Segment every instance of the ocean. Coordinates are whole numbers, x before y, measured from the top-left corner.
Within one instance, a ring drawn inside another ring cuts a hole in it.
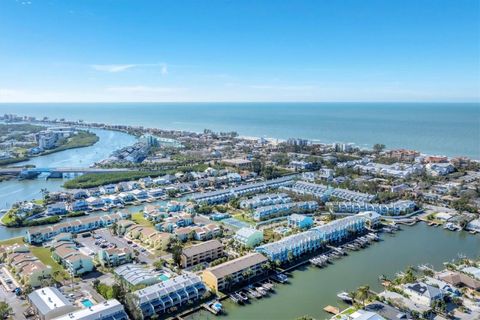
[[[243,136],[248,136],[285,139],[293,137],[309,139],[326,143],[339,142],[351,142],[360,147],[370,147],[376,143],[384,143],[388,149],[399,148],[415,149],[424,153],[451,156],[468,156],[475,159],[480,159],[480,103],[44,103],[40,104],[28,103],[17,104],[3,103],[0,107],[0,113],[12,113],[39,117],[62,118],[114,124],[141,125],[147,127],[184,130],[199,132],[207,128],[217,131],[236,131]]]

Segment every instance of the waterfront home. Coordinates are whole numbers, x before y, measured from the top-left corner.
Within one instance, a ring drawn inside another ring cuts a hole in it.
[[[300,214],[293,214],[289,216],[288,217],[288,226],[292,228],[307,229],[313,226],[313,219],[312,217]]]
[[[124,307],[118,300],[114,299],[109,300],[105,301],[86,308],[81,309],[64,315],[54,319],[57,320],[93,320],[91,319],[100,320],[130,320],[127,314],[125,311]]]
[[[370,227],[374,227],[379,225],[381,222],[381,220],[382,216],[376,212],[374,211],[365,211],[357,214],[358,216],[362,216],[366,218],[367,223]]]
[[[263,231],[247,227],[243,227],[237,231],[233,237],[234,240],[238,243],[248,248],[252,248],[258,245],[262,242],[264,238]]]
[[[111,195],[103,196],[101,198],[105,204],[115,205],[119,205],[123,204],[123,203],[122,199],[119,196],[112,194]]]
[[[480,233],[480,218],[472,220],[467,224],[466,229],[467,230],[472,231]]]
[[[281,263],[287,262],[290,258],[296,258],[308,253],[316,251],[328,243],[338,243],[350,237],[354,234],[364,232],[367,220],[362,216],[351,216],[341,219],[335,220],[324,225],[296,234],[286,237],[278,241],[257,247],[256,251],[261,253],[268,257],[270,261],[277,261]]]
[[[136,199],[139,200],[143,200],[148,198],[148,194],[147,191],[140,189],[136,189],[131,192]]]
[[[112,184],[107,184],[109,185],[106,185],[99,187],[101,194],[106,195],[112,194],[116,192],[116,185]]]
[[[480,281],[480,268],[475,267],[471,266],[470,267],[466,267],[462,269],[462,273],[463,272],[467,274],[470,275],[476,279]]]
[[[148,194],[150,197],[157,198],[163,196],[165,194],[164,189],[160,188],[153,188],[148,190]]]
[[[73,195],[74,199],[85,199],[89,196],[86,190],[82,189],[81,189],[73,192]]]
[[[45,288],[38,289],[32,292],[27,296],[29,304],[32,308],[40,320],[50,320],[77,310],[78,308],[73,305],[57,288],[53,287],[43,287]]]
[[[182,249],[181,260],[181,266],[184,268],[190,267],[196,265],[200,263],[210,262],[223,256],[224,254],[224,248],[221,242],[217,240],[211,240],[205,242],[187,247]]]
[[[122,201],[124,203],[128,203],[136,200],[133,194],[129,192],[122,192],[118,194],[118,196]]]
[[[360,309],[347,316],[347,319],[350,320],[386,320],[386,319],[377,313],[372,311],[368,311]]]
[[[97,257],[101,265],[105,267],[105,266],[110,267],[119,266],[131,262],[133,257],[132,250],[128,248],[110,248],[108,249],[103,249],[99,250]]]
[[[58,262],[67,270],[69,274],[75,276],[84,274],[93,271],[94,267],[92,258],[89,257],[79,252],[75,245],[71,242],[66,241],[62,241],[55,246],[52,252],[52,258]]]
[[[327,203],[327,207],[334,212],[343,213],[357,213],[365,211],[374,211],[382,215],[392,215],[392,216],[408,214],[414,212],[417,207],[415,201],[405,200],[399,200],[386,204],[375,204],[364,202],[331,202]]]
[[[409,299],[416,303],[426,306],[431,306],[434,301],[443,299],[443,295],[442,291],[438,288],[427,284],[423,282],[414,283],[406,284],[403,287],[404,292],[409,296]]]
[[[457,297],[461,296],[461,293],[458,288],[451,284],[445,281],[427,276],[424,281],[427,284],[436,287],[440,289],[444,295],[452,296],[453,297]]]
[[[480,279],[475,279],[474,277],[467,274],[455,271],[445,271],[437,274],[437,278],[443,281],[453,285],[453,286],[461,288],[462,287],[466,287],[475,290],[480,290]]]
[[[258,253],[250,253],[246,255],[226,262],[216,266],[205,269],[202,274],[202,278],[206,285],[217,292],[220,291],[229,291],[234,286],[264,273],[265,271],[264,266],[268,260],[262,255]]]
[[[102,198],[98,197],[90,197],[86,199],[86,201],[90,209],[99,209],[103,207],[105,203],[104,202]]]
[[[55,203],[47,206],[46,213],[48,215],[52,215],[50,216],[57,215],[63,215],[68,213],[67,207],[65,203],[61,202],[59,203]]]
[[[70,204],[69,209],[70,211],[74,212],[78,212],[85,211],[89,209],[89,205],[88,204],[85,200],[81,199],[79,200],[77,200]]]
[[[201,299],[207,291],[200,277],[192,273],[184,273],[184,274],[136,291],[132,293],[133,300],[136,308],[141,313],[143,318],[148,319],[155,315],[162,316],[167,314],[172,308],[184,306],[190,302],[194,302]]]
[[[113,214],[81,218],[49,226],[39,226],[28,229],[25,238],[26,241],[31,244],[40,244],[50,240],[57,235],[64,232],[79,233],[86,231],[90,231],[98,228],[107,227],[120,220],[126,218],[129,214],[121,213],[115,213]]]
[[[154,271],[151,269],[143,267],[142,265],[129,263],[131,264],[125,264],[114,269],[114,274],[116,275],[126,283],[131,286],[143,285],[147,286],[155,284],[160,282],[159,273]]]
[[[101,194],[100,189],[96,187],[88,189],[89,198],[90,197],[99,197]]]

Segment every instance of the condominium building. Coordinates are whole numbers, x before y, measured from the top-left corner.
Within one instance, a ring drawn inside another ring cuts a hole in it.
[[[221,257],[224,255],[223,246],[221,242],[217,240],[211,240],[205,242],[184,248],[183,248],[181,256],[181,267],[185,268],[196,265],[200,263],[212,261]]]
[[[144,318],[148,319],[155,315],[166,315],[172,308],[182,306],[186,304],[190,301],[195,301],[201,299],[206,292],[206,288],[200,277],[192,273],[186,273],[176,277],[136,291],[132,293],[135,305]]]
[[[129,320],[129,318],[125,311],[124,307],[118,300],[114,299],[110,299],[101,303],[69,313],[54,319],[57,320]]]
[[[70,241],[61,241],[52,246],[53,250],[52,254],[52,258],[61,264],[70,274],[75,276],[84,274],[92,271],[94,267],[92,258],[83,254],[79,251],[74,243]]]
[[[270,243],[257,247],[256,251],[261,253],[268,257],[269,261],[278,261],[281,263],[288,261],[290,256],[296,258],[308,253],[316,251],[325,245],[325,244],[339,242],[347,238],[353,234],[364,231],[366,220],[365,216],[352,216],[336,220],[321,226],[313,228],[307,231],[292,235],[284,238],[276,242]]]
[[[57,288],[53,287],[46,287],[34,291],[28,295],[28,300],[30,305],[40,320],[48,320],[56,318],[67,313],[75,311],[77,309]]]
[[[283,193],[279,193],[275,194],[264,194],[253,197],[254,198],[244,200],[240,202],[240,207],[246,209],[254,209],[258,207],[265,206],[280,204],[291,202],[292,200],[287,194]]]
[[[257,221],[267,220],[272,218],[286,215],[294,211],[301,213],[307,212],[311,212],[317,210],[319,206],[316,201],[303,201],[301,202],[293,202],[261,207],[256,208],[253,213],[253,219]]]
[[[254,183],[247,184],[238,186],[233,188],[205,193],[199,193],[192,196],[192,199],[198,203],[213,204],[217,204],[226,202],[231,199],[243,196],[248,194],[257,193],[263,192],[269,189],[278,188],[282,186],[288,186],[293,184],[293,176],[288,176],[262,182]]]
[[[258,253],[251,253],[233,260],[228,261],[222,264],[204,270],[202,276],[203,280],[207,286],[216,291],[228,291],[232,287],[253,277],[260,275],[266,271],[262,266],[267,263],[268,260],[262,255]]]
[[[314,197],[323,201],[327,201],[331,197],[339,198],[340,199],[350,201],[357,201],[368,202],[372,201],[375,197],[374,195],[338,188],[332,188],[324,185],[318,184],[302,181],[298,181],[290,187],[283,187],[280,189],[302,195],[309,195]]]
[[[109,267],[119,266],[131,262],[133,257],[132,250],[128,248],[111,248],[107,249],[103,249],[98,252],[98,260],[102,266],[111,266]]]
[[[414,212],[416,208],[416,204],[414,201],[406,200],[401,200],[393,202],[386,204],[375,204],[363,202],[335,202],[327,203],[327,207],[334,212],[347,213],[357,213],[365,211],[373,211],[379,214],[384,215],[402,215]]]
[[[36,227],[28,229],[25,238],[26,241],[31,244],[39,244],[50,240],[57,235],[64,232],[77,233],[93,230],[104,227],[107,227],[120,220],[125,218],[129,214],[119,213],[115,213],[113,214],[81,218],[62,223],[57,224],[50,226],[46,226]]]
[[[125,264],[114,269],[114,273],[121,279],[125,281],[128,285],[132,286],[141,285],[151,285],[160,282],[159,273],[152,270],[153,269],[146,268],[141,265],[135,264]]]

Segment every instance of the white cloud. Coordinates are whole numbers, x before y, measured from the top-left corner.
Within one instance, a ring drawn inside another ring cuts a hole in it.
[[[156,63],[154,64],[97,64],[91,65],[91,69],[92,68],[97,71],[112,73],[117,73],[126,71],[130,69],[137,68],[148,68],[152,67],[156,68],[160,68],[160,72],[163,76],[168,74],[168,67],[166,63]]]
[[[134,64],[111,64],[109,65],[92,65],[91,67],[96,70],[99,71],[107,72],[112,73],[122,72],[135,67],[138,65]]]
[[[185,89],[186,88],[172,87],[147,86],[140,85],[136,86],[129,86],[113,87],[109,87],[106,89],[108,92],[123,93],[171,93],[175,92],[184,91]]]
[[[316,86],[308,85],[252,85],[248,88],[263,90],[271,90],[292,91],[309,91],[317,89],[317,87]]]

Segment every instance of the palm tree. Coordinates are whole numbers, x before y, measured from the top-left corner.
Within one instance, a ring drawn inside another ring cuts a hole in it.
[[[370,293],[370,289],[368,285],[364,286],[363,286],[357,289],[356,296],[356,298],[362,301],[363,307],[365,307],[365,302],[368,298]]]

